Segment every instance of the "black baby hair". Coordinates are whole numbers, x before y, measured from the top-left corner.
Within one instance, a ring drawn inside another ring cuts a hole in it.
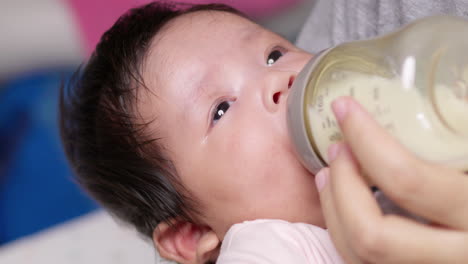
[[[153,39],[168,22],[182,15],[199,11],[223,11],[243,16],[239,11],[222,4],[197,5],[179,4],[163,1],[158,1],[133,9],[122,15],[114,25],[104,34],[85,67],[80,67],[69,84],[61,89],[59,112],[60,131],[65,152],[75,172],[77,181],[87,192],[114,215],[125,222],[132,224],[141,233],[151,239],[153,231],[160,222],[167,222],[173,218],[181,218],[192,222],[198,213],[195,203],[178,179],[176,170],[156,138],[145,133],[148,123],[141,122],[136,109],[139,89],[147,89],[141,74],[141,69]]]

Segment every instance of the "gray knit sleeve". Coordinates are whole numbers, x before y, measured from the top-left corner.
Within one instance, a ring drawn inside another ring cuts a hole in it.
[[[301,48],[314,53],[328,47],[336,45],[343,42],[364,39],[372,37],[390,32],[415,19],[431,15],[440,14],[447,14],[468,17],[468,0],[308,0],[315,1],[315,3],[308,18],[297,39],[296,44]]]

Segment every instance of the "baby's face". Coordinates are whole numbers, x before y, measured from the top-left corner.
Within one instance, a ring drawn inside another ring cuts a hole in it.
[[[200,204],[200,209],[204,216],[202,220],[222,238],[231,225],[242,221],[263,218],[270,218],[324,225],[318,197],[314,183],[314,175],[308,173],[295,156],[286,126],[286,101],[292,81],[311,56],[277,35],[237,15],[216,11],[201,11],[179,17],[166,26],[164,31],[155,38],[146,62],[143,77],[154,94],[149,93],[139,105],[144,117],[156,120],[149,126],[154,136],[160,138],[176,168],[182,182]]]

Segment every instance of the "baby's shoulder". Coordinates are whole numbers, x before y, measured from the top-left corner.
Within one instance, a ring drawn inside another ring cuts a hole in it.
[[[273,238],[271,237],[289,239],[294,238],[299,239],[302,237],[312,236],[319,237],[328,237],[328,232],[322,228],[314,225],[303,223],[293,223],[282,220],[272,219],[257,219],[259,220],[247,221],[232,226],[227,233],[225,238],[242,236],[243,237],[256,237],[257,239],[266,238]]]
[[[326,230],[317,226],[303,223],[291,223],[286,221],[280,220],[261,219],[261,220],[248,221],[234,225],[230,228],[225,237],[222,244],[220,257],[228,259],[244,257],[249,258],[255,258],[256,262],[251,263],[341,263],[334,247]]]

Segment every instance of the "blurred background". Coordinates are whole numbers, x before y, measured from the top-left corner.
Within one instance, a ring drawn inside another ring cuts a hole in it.
[[[18,263],[21,256],[25,262],[33,259],[38,263],[37,254],[66,251],[80,263],[84,263],[83,251],[63,247],[76,247],[78,240],[84,245],[89,245],[89,239],[107,244],[117,235],[117,227],[102,214],[98,206],[75,185],[72,173],[63,154],[57,129],[57,96],[60,85],[67,80],[78,65],[86,61],[104,31],[124,12],[130,8],[149,2],[144,0],[0,0],[0,193],[0,263]],[[293,42],[309,12],[314,0],[217,0],[238,8],[259,23],[284,36]],[[100,240],[94,236],[107,229],[107,240]],[[206,3],[214,1],[191,0],[183,2]],[[122,256],[113,254],[114,258],[122,261]],[[52,248],[43,248],[53,240]],[[50,263],[50,259],[43,258],[43,263]],[[98,262],[94,254],[92,259]]]

